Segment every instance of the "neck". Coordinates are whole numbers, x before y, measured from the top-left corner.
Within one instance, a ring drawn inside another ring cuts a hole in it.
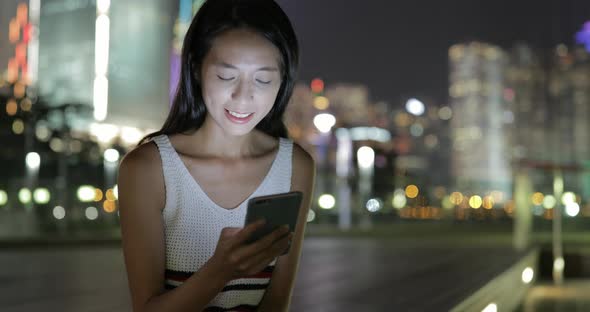
[[[221,158],[239,158],[248,157],[256,154],[256,139],[257,134],[255,130],[241,136],[231,135],[224,131],[208,116],[201,127],[193,135],[195,141],[199,142],[198,147],[201,153],[203,153],[210,157]]]

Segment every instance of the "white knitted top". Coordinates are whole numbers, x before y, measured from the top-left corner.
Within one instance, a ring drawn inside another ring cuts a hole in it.
[[[180,285],[204,264],[214,253],[221,231],[225,227],[244,227],[247,202],[252,197],[289,192],[291,187],[292,159],[292,139],[280,138],[279,149],[268,173],[255,191],[235,209],[227,209],[219,206],[211,200],[190,173],[171,144],[167,135],[161,135],[153,138],[161,156],[166,193],[165,207],[163,211],[166,251],[166,289],[172,289]],[[253,276],[233,280],[210,302],[206,311],[242,311],[255,310],[260,302],[269,283],[276,259],[265,270]]]

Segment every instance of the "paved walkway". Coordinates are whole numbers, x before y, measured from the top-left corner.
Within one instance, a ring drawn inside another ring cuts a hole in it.
[[[478,289],[521,257],[507,248],[449,248],[442,246],[427,246],[419,247],[409,242],[402,244],[385,240],[344,238],[307,238],[305,244],[292,302],[292,311],[447,311]],[[130,304],[121,249],[116,246],[93,246],[78,247],[24,248],[0,248],[0,310],[4,312],[57,311],[63,312],[130,311]]]

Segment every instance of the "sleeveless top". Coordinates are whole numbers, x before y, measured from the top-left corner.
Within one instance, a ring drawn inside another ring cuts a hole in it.
[[[163,217],[165,236],[166,267],[165,274],[165,288],[169,290],[179,286],[211,258],[214,253],[221,231],[225,227],[244,227],[248,199],[259,196],[289,192],[291,187],[292,152],[293,140],[280,138],[279,147],[270,169],[257,189],[236,208],[228,209],[218,206],[204,191],[190,173],[165,134],[152,138],[158,148],[162,162],[166,196]],[[270,282],[276,259],[257,275],[232,280],[223,289],[207,306],[206,311],[254,311],[258,306]]]

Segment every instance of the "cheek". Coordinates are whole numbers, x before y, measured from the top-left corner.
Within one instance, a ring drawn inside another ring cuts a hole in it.
[[[204,83],[202,89],[203,99],[207,106],[216,105],[221,102],[221,103],[226,101],[228,97],[229,92],[225,88],[221,88],[221,87],[213,83]]]

